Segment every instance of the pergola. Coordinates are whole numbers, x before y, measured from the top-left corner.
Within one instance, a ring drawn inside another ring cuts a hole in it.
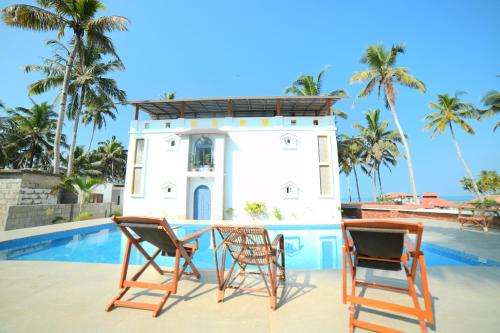
[[[165,100],[128,101],[128,104],[136,106],[134,119],[137,120],[140,109],[149,114],[152,119],[161,120],[166,119],[189,118],[207,118],[240,117],[305,116],[326,116],[331,114],[331,106],[340,98],[328,96],[271,96],[267,97],[235,97],[213,98],[200,98]]]

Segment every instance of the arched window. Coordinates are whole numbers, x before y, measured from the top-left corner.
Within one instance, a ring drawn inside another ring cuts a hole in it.
[[[213,144],[212,140],[206,137],[201,137],[195,142],[194,149],[194,165],[197,165],[201,167],[205,166],[209,167],[213,166]]]

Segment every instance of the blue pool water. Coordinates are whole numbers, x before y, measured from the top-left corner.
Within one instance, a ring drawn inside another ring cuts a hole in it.
[[[0,259],[7,260],[35,260],[104,263],[121,263],[126,240],[114,224],[108,224],[93,227],[89,227],[8,241],[0,243]],[[278,226],[267,226],[271,241],[277,233],[284,233],[287,269],[305,269],[309,270],[324,269],[341,269],[341,255],[342,237],[339,225],[280,225]],[[500,266],[499,262],[486,259],[432,244],[424,243],[422,247],[425,254],[425,258],[427,266]],[[214,268],[213,251],[211,244],[211,235],[208,231],[199,240],[199,250],[195,256],[195,262],[198,268]],[[182,225],[176,232],[179,238],[183,237],[206,226],[203,225]],[[131,255],[131,264],[140,264],[144,262],[143,256],[134,249]],[[157,262],[170,267],[173,263],[172,258],[161,257]],[[146,243],[144,246],[148,252],[153,252],[153,247]]]

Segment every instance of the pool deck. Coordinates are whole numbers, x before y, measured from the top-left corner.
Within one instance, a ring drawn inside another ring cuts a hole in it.
[[[227,292],[225,303],[216,303],[216,278],[213,271],[202,271],[202,279],[182,278],[177,295],[172,295],[158,318],[151,318],[151,312],[119,308],[107,313],[103,309],[118,291],[117,284],[120,271],[120,265],[55,262],[0,261],[0,332],[167,332],[224,332],[228,331],[247,332],[347,332],[348,307],[341,302],[341,270],[309,271],[299,271],[289,270],[285,286],[280,288],[278,310],[270,311],[268,299],[259,295]],[[500,326],[500,317],[498,313],[498,300],[500,296],[500,267],[443,267],[428,268],[429,282],[436,321],[435,325],[428,326],[431,332],[496,332]],[[425,221],[424,241],[500,261],[500,232],[485,233],[473,230],[461,231],[455,223]],[[419,332],[419,326],[414,319],[366,309],[359,312],[359,319],[389,326],[407,332]],[[56,231],[82,225],[58,225],[19,230],[0,233],[0,241]],[[412,302],[406,295],[384,292],[368,289],[365,295],[375,297],[379,295],[389,301],[398,301],[407,306]],[[378,272],[370,274],[369,278],[379,280],[404,277],[401,272],[382,274]],[[159,300],[150,293],[138,291],[139,301]],[[152,282],[166,280],[152,271],[146,271]],[[88,226],[106,223],[110,220],[85,221]],[[365,332],[360,329],[355,332]]]

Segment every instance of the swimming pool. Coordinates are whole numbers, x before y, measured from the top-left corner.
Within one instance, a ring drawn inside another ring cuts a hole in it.
[[[108,263],[116,264],[122,261],[126,240],[114,224],[107,224],[92,227],[88,227],[7,241],[0,243],[0,260],[30,260],[75,262]],[[282,233],[285,237],[285,246],[287,269],[319,270],[324,269],[341,269],[341,256],[342,237],[340,225],[273,225],[267,227],[271,241],[277,233]],[[424,243],[422,246],[428,266],[500,266],[498,262],[432,244]],[[213,252],[210,233],[205,233],[199,240],[199,250],[195,256],[195,262],[198,268],[214,268]],[[183,237],[206,226],[197,224],[181,225],[176,231],[179,238]],[[144,257],[133,248],[131,256],[131,264],[140,264],[144,262]],[[173,263],[173,258],[161,257],[157,262],[170,267]],[[153,247],[145,242],[144,247],[148,252],[152,252]]]

